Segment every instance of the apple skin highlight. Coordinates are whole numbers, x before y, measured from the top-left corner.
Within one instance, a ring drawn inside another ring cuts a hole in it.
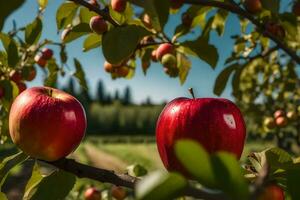
[[[9,128],[12,141],[23,151],[30,156],[47,161],[54,161],[66,156],[76,149],[84,136],[87,124],[85,112],[79,101],[72,96],[62,91],[53,88],[45,87],[33,87],[22,92],[15,100],[12,105],[9,117]]]
[[[157,122],[156,131],[156,137],[158,150],[164,165],[168,171],[175,171],[180,172],[185,175],[189,176],[186,171],[177,159],[174,150],[175,142],[181,139],[190,139],[200,143],[210,154],[220,151],[224,151],[232,153],[239,159],[243,150],[246,133],[245,123],[239,108],[233,103],[227,99],[213,98],[199,98],[195,99],[183,98],[177,98],[166,105]]]

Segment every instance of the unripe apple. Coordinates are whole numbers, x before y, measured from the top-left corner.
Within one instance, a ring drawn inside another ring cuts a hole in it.
[[[45,60],[47,60],[51,59],[53,55],[53,51],[52,50],[48,48],[44,48],[41,53],[41,58]]]
[[[14,81],[15,83],[19,83],[22,79],[22,75],[20,71],[16,70],[12,70],[9,75],[10,80]]]
[[[282,116],[281,116],[275,119],[276,126],[277,125],[279,127],[285,127],[286,126],[288,122],[286,117]]]
[[[18,82],[17,85],[19,90],[19,94],[26,90],[27,88],[26,84],[22,82]]]
[[[177,61],[175,56],[171,54],[166,54],[162,57],[162,61],[161,62],[164,67],[169,68],[176,68],[177,66]]]
[[[151,54],[151,59],[153,62],[157,62],[158,61],[156,55],[156,50],[153,50]]]
[[[130,70],[127,66],[123,66],[119,67],[115,67],[114,69],[114,73],[116,73],[118,77],[125,77],[129,74]]]
[[[294,3],[292,10],[294,15],[299,16],[300,16],[300,1],[298,1]]]
[[[101,191],[94,187],[91,187],[85,190],[87,191],[85,191],[84,196],[85,200],[101,200],[102,196],[101,195]]]
[[[276,126],[274,118],[270,117],[268,117],[264,119],[264,126],[268,128],[269,129],[274,129]]]
[[[35,62],[41,67],[44,68],[46,66],[47,62],[45,59],[44,60],[40,54],[37,54],[34,58]]]
[[[2,99],[5,95],[5,90],[3,86],[0,86],[0,99]]]
[[[258,200],[283,200],[285,199],[284,192],[282,188],[274,184],[270,185],[265,188],[264,189],[260,195],[259,194]]]
[[[94,16],[90,19],[90,23],[89,23],[91,30],[92,30],[98,34],[102,34],[108,30],[108,26],[105,20],[100,16]]]
[[[159,46],[156,50],[156,56],[157,60],[161,60],[164,55],[169,54],[173,54],[174,52],[174,48],[172,44],[168,43],[164,43],[160,45]]]
[[[147,29],[152,29],[153,28],[150,16],[148,14],[144,14],[142,20],[143,23],[145,27],[149,28]]]
[[[124,12],[126,8],[127,2],[127,0],[111,0],[111,5],[113,10],[120,13]]]
[[[169,75],[169,76],[173,78],[178,77],[179,73],[179,69],[177,67],[167,68],[169,67],[164,67],[164,72]]]
[[[48,161],[54,161],[63,158],[72,152],[78,146],[84,135],[86,127],[86,119],[85,112],[80,102],[70,95],[60,90],[48,87],[33,87],[22,92],[14,101],[11,108],[9,116],[9,130],[12,141],[26,154],[32,157]]]
[[[285,116],[285,112],[282,110],[278,110],[274,112],[274,117],[276,120],[276,118]]]
[[[116,185],[112,186],[111,191],[111,195],[117,200],[122,200],[126,198],[127,194],[125,189],[119,186],[114,186]]]
[[[294,111],[289,111],[289,113],[288,111],[286,115],[289,120],[296,120],[297,118],[297,113]]]
[[[188,28],[191,27],[193,20],[193,19],[190,15],[189,13],[183,13],[181,17],[182,23],[184,26]]]
[[[183,5],[184,1],[185,0],[170,0],[170,5],[172,9],[178,9]]]
[[[31,81],[35,79],[37,73],[35,68],[33,67],[32,66],[29,70],[29,74],[28,72],[27,77],[25,77],[26,82],[27,81]]]
[[[255,14],[261,12],[262,10],[262,5],[261,0],[247,0],[244,2],[244,6],[248,12]]]
[[[283,39],[285,36],[286,35],[285,32],[284,27],[283,29],[282,25],[279,24],[274,22],[267,22],[265,26],[266,31],[272,34],[278,38],[281,39]]]
[[[114,66],[110,63],[106,61],[104,63],[104,70],[109,73],[113,72],[113,70]]]
[[[196,141],[206,149],[208,153],[214,153],[220,151],[224,151],[232,153],[239,159],[243,151],[246,134],[246,129],[243,117],[238,107],[232,102],[226,99],[218,98],[194,98],[192,99],[181,97],[173,100],[167,104],[161,113],[157,122],[156,129],[156,138],[158,150],[163,163],[167,170],[180,172],[189,178],[190,177],[183,166],[178,160],[174,152],[174,146],[178,140],[184,139],[188,139]]]

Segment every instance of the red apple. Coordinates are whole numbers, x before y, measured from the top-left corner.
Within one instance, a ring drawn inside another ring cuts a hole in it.
[[[157,62],[158,61],[156,57],[156,50],[153,50],[151,54],[151,59],[153,62]]]
[[[278,117],[275,119],[276,126],[277,125],[279,127],[285,127],[286,126],[288,122],[286,117],[282,116]]]
[[[26,90],[27,88],[26,84],[22,82],[18,82],[17,85],[19,90],[19,94]]]
[[[300,16],[300,1],[298,1],[294,3],[292,10],[294,14],[294,15],[299,16]]]
[[[261,0],[245,0],[244,5],[244,6],[248,12],[253,13],[253,14],[258,13],[262,11],[262,5]]]
[[[169,54],[173,54],[174,52],[174,48],[172,44],[168,43],[164,43],[160,45],[159,46],[156,50],[156,56],[157,60],[161,60],[164,55]]]
[[[35,62],[41,67],[44,68],[46,66],[47,62],[47,60],[43,59],[41,55],[39,54],[37,54],[34,58]]]
[[[10,79],[11,80],[15,82],[15,83],[19,83],[22,79],[22,75],[20,71],[16,70],[12,70],[9,75]]]
[[[92,30],[98,34],[102,34],[108,30],[108,26],[105,20],[100,16],[94,16],[90,19],[90,23],[89,23],[91,30]]]
[[[120,13],[124,12],[126,8],[127,2],[127,0],[111,0],[111,5],[113,10]]]
[[[44,48],[42,51],[41,58],[45,60],[47,60],[51,59],[53,55],[53,51],[52,50],[48,48]]]
[[[276,118],[280,117],[285,116],[285,112],[282,110],[277,110],[276,112],[275,110],[274,117],[275,118]]]
[[[104,70],[109,73],[111,73],[113,70],[114,66],[110,63],[106,61],[104,63]]]
[[[14,101],[12,105],[9,117],[9,129],[12,140],[20,149],[30,156],[47,161],[54,161],[64,157],[71,153],[78,146],[84,135],[86,127],[86,119],[85,112],[80,102],[70,95],[60,90],[48,87],[33,87],[22,92]]]
[[[2,99],[5,95],[5,90],[3,86],[0,86],[0,99]]]
[[[126,193],[125,189],[121,187],[117,186],[113,185],[115,186],[112,186],[111,191],[112,196],[117,200],[121,200],[125,199],[127,194]]]
[[[101,195],[101,191],[94,187],[91,187],[89,188],[85,191],[84,196],[85,200],[101,200],[102,196]]]
[[[119,77],[125,77],[129,74],[130,70],[127,66],[122,66],[120,67],[115,67],[114,69],[114,73]]]
[[[276,37],[282,39],[284,38],[286,34],[285,35],[285,30],[282,26],[281,24],[274,22],[267,22],[265,26],[266,31],[272,34]]]
[[[284,192],[282,188],[276,185],[272,184],[272,185],[267,186],[263,191],[258,198],[258,200],[283,200],[285,199]]]
[[[206,149],[208,153],[213,153],[219,151],[226,151],[234,154],[239,159],[243,150],[246,133],[245,123],[242,115],[238,107],[232,102],[226,99],[218,98],[194,98],[192,99],[180,97],[182,98],[177,98],[168,103],[160,115],[156,127],[156,138],[158,150],[163,163],[167,170],[172,171],[177,171],[189,177],[187,172],[177,159],[174,152],[174,146],[176,142],[181,139],[190,139],[195,141],[202,145]]]
[[[183,5],[184,1],[185,0],[170,0],[170,5],[172,9],[178,9]]]
[[[30,69],[28,76],[27,74],[26,81],[31,81],[35,79],[37,73],[35,68],[33,67],[31,68]]]

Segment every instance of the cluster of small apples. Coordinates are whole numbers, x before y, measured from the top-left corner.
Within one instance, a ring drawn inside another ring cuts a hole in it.
[[[101,200],[102,198],[102,192],[98,189],[95,187],[91,187],[87,188],[84,194],[84,196],[85,200]],[[115,186],[115,185],[111,187],[110,192],[112,197],[117,200],[124,200],[126,198],[127,194],[126,190],[123,188],[119,186]]]
[[[114,65],[106,61],[104,63],[104,69],[106,72],[111,74],[112,78],[124,78],[128,76],[126,75],[128,75],[130,71],[130,67],[127,65],[127,61],[123,62],[120,64]]]
[[[108,25],[105,19],[101,16],[94,16],[90,19],[90,23],[89,23],[91,30],[98,34],[102,34],[108,31]],[[127,4],[127,0],[111,0],[111,9],[119,13],[123,13],[125,11]],[[96,0],[90,0],[89,3],[94,6],[99,8],[100,6]]]
[[[164,72],[170,76],[171,77],[177,77],[179,73],[179,70],[177,66],[177,61],[175,48],[173,44],[169,43],[163,43],[158,46],[158,48],[152,51],[151,58],[153,62],[157,62],[159,61],[163,66]]]
[[[264,27],[266,31],[266,32],[270,33],[280,39],[282,39],[286,36],[285,31],[282,25],[278,22],[270,21],[266,21]],[[259,14],[263,10],[263,6],[261,0],[245,0],[244,5],[245,9],[249,12],[253,14]],[[295,7],[297,7],[296,5],[295,3]]]
[[[281,128],[282,128],[288,125],[289,122],[295,121],[298,117],[298,115],[296,111],[290,111],[286,112],[282,110],[276,110],[278,111],[274,112],[273,117],[266,117],[264,121],[264,126],[270,130],[276,128],[276,127]]]
[[[41,67],[44,68],[46,65],[48,61],[49,60],[51,59],[53,55],[53,51],[52,50],[48,48],[44,48],[43,50],[42,48],[42,51],[34,57],[35,62]]]

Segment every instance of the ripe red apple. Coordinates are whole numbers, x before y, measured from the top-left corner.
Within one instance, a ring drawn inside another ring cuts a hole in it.
[[[265,26],[266,31],[272,34],[278,38],[282,39],[284,38],[286,34],[285,33],[285,29],[282,27],[283,26],[275,22],[267,22]]]
[[[28,72],[26,79],[25,77],[26,81],[31,81],[35,79],[37,73],[35,68],[33,67],[28,70],[30,70],[29,73]]]
[[[112,186],[111,191],[112,196],[117,200],[122,200],[126,198],[127,194],[125,189],[121,187],[117,186],[113,185],[115,186]]]
[[[47,60],[51,59],[53,55],[53,51],[52,50],[48,48],[44,48],[41,53],[42,53],[41,56],[42,59]]]
[[[12,140],[20,149],[30,156],[47,161],[54,161],[64,157],[71,153],[78,146],[84,135],[86,127],[86,119],[85,112],[80,102],[70,95],[60,90],[48,87],[33,87],[22,92],[14,101],[12,105],[9,117],[9,129]]]
[[[153,62],[157,62],[158,61],[156,57],[156,50],[153,50],[151,54],[151,59]]]
[[[181,139],[191,139],[201,144],[210,154],[219,151],[226,151],[234,154],[239,159],[243,150],[246,133],[245,123],[242,115],[238,107],[232,102],[226,99],[218,98],[194,98],[192,99],[180,97],[182,98],[177,98],[168,103],[160,115],[156,127],[156,138],[158,150],[163,163],[167,170],[172,171],[177,171],[189,177],[187,172],[177,159],[174,152],[174,146],[176,142]]]
[[[292,10],[294,15],[299,16],[300,16],[300,1],[298,1],[294,3]]]
[[[185,0],[170,0],[170,5],[172,9],[178,9],[183,5],[184,1]]]
[[[104,63],[104,70],[109,73],[113,72],[113,70],[114,66],[110,63],[106,61]]]
[[[172,44],[168,43],[164,43],[160,45],[159,46],[156,50],[156,56],[157,60],[161,60],[164,55],[169,54],[173,54],[174,52],[174,48]]]
[[[130,70],[127,66],[122,66],[120,67],[115,67],[114,69],[114,73],[119,77],[125,77],[129,74]]]
[[[47,62],[47,60],[43,59],[41,55],[39,54],[37,54],[34,58],[35,62],[41,67],[44,68],[46,66]]]
[[[94,187],[91,187],[89,188],[85,191],[84,196],[85,200],[101,200],[102,196],[101,195],[101,191]]]
[[[90,19],[90,23],[89,23],[91,30],[92,30],[98,34],[102,34],[108,30],[108,26],[105,20],[100,16],[94,16]]]
[[[111,5],[113,10],[120,13],[124,12],[126,8],[127,2],[127,0],[111,0]]]
[[[26,90],[27,88],[26,84],[22,82],[18,82],[17,85],[19,90],[19,94]]]
[[[285,111],[281,110],[278,110],[274,112],[274,118],[282,117],[285,116]]]
[[[244,5],[244,6],[248,12],[255,14],[261,12],[262,10],[262,5],[261,0],[245,0]]]
[[[5,91],[4,87],[0,86],[0,99],[2,99],[5,95]]]
[[[14,81],[15,83],[19,83],[22,79],[22,75],[20,71],[16,70],[12,70],[9,75],[10,80]]]
[[[277,185],[272,184],[272,185],[267,186],[263,191],[258,198],[258,200],[284,200],[285,198],[283,189]]]
[[[277,117],[275,120],[276,125],[279,127],[285,127],[286,126],[288,122],[286,117],[284,116],[279,116],[281,117]]]

